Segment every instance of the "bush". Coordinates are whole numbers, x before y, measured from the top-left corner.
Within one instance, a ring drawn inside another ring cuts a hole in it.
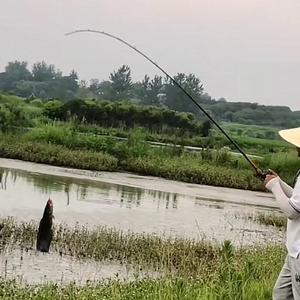
[[[1,136],[0,145],[0,157],[19,159],[32,162],[43,163],[60,166],[85,169],[103,171],[113,171],[117,169],[118,161],[115,157],[104,153],[85,150],[86,151],[72,150],[60,145],[52,145],[44,143],[29,142],[18,140],[14,137],[9,137]]]

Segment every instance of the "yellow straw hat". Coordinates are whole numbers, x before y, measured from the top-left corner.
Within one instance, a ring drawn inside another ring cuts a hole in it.
[[[299,148],[300,148],[300,127],[296,128],[295,128],[283,130],[279,131],[279,134],[283,139]]]

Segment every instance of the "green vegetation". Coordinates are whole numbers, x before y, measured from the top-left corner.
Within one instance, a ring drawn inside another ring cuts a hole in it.
[[[181,148],[159,149],[161,148],[150,148],[139,135],[139,132],[132,134],[126,142],[118,142],[92,136],[82,136],[75,133],[65,134],[54,127],[53,131],[27,133],[25,136],[2,136],[0,142],[0,156],[4,157],[63,166],[95,170],[124,170],[146,175],[153,175],[188,182],[257,190],[262,188],[260,181],[254,177],[250,170],[241,170],[238,174],[235,169],[244,163],[239,158],[233,158],[226,152],[219,152],[203,151],[197,154],[191,154],[183,152]],[[107,152],[102,153],[97,151]]]
[[[147,128],[153,132],[161,132],[174,134],[178,134],[188,132],[191,134],[199,134],[203,135],[204,131],[202,124],[196,120],[193,114],[189,113],[180,113],[166,108],[162,108],[151,106],[141,106],[133,104],[129,102],[94,101],[82,100],[75,100],[62,104],[58,107],[50,102],[48,102],[45,108],[45,115],[50,118],[63,121],[72,120],[77,120],[80,122],[102,125],[104,127],[115,127],[132,128],[137,126],[141,126]]]
[[[116,170],[117,166],[117,159],[108,154],[90,151],[71,150],[63,146],[57,145],[50,145],[46,143],[23,142],[16,137],[10,136],[1,136],[0,145],[0,153],[1,157],[19,159],[27,161],[50,164],[52,165],[95,170],[112,171]]]
[[[35,64],[30,72],[27,68],[27,63],[14,61],[8,64],[4,73],[0,73],[0,87],[6,94],[0,94],[0,156],[61,166],[103,171],[128,171],[188,182],[253,190],[263,190],[262,182],[253,176],[253,172],[243,158],[229,151],[234,149],[222,135],[211,126],[170,80],[156,75],[152,80],[147,76],[140,82],[132,83],[130,67],[124,66],[111,73],[108,81],[91,80],[90,84],[79,81],[75,70],[66,77],[52,65],[41,62]],[[235,249],[229,240],[220,245],[190,239],[161,237],[156,235],[136,234],[105,227],[90,229],[78,225],[73,228],[57,224],[51,250],[80,259],[127,264],[137,269],[148,270],[161,274],[157,279],[150,278],[138,279],[132,282],[113,280],[78,286],[74,283],[67,286],[54,285],[30,286],[0,278],[0,299],[154,299],[209,299],[213,300],[230,299],[270,299],[273,286],[283,262],[285,251],[281,245],[270,244]],[[300,167],[300,162],[291,146],[278,139],[277,128],[299,126],[299,112],[292,112],[288,107],[271,107],[250,103],[230,103],[223,99],[216,100],[205,94],[199,78],[192,74],[178,73],[175,77],[199,103],[203,105],[213,116],[224,123],[225,128],[247,152],[258,155],[255,162],[263,169],[271,168],[277,171],[288,183],[293,184],[294,175]],[[35,248],[37,223],[17,223],[11,219],[0,220],[0,253],[18,247],[30,249]],[[256,222],[282,228],[287,221],[276,215],[259,215],[251,218]],[[167,143],[172,145],[151,147],[148,141]],[[187,151],[182,145],[201,147],[198,151]],[[20,98],[7,93],[13,93],[25,98]],[[236,123],[253,124],[247,126]]]
[[[287,217],[284,215],[277,213],[261,213],[257,214],[252,214],[244,216],[241,216],[237,215],[236,218],[241,218],[253,221],[263,225],[276,227],[276,228],[285,230],[287,226]]]
[[[78,226],[71,228],[61,225],[56,227],[52,251],[58,251],[83,259],[87,258],[102,261],[113,261],[159,272],[162,276],[156,279],[146,278],[128,282],[113,280],[107,282],[89,283],[83,286],[77,286],[73,284],[67,286],[49,285],[33,287],[23,285],[15,281],[0,280],[0,299],[7,299],[166,299],[270,299],[273,285],[280,270],[285,254],[284,248],[274,244],[237,249],[227,240],[221,246],[213,245],[208,242],[177,238],[173,239],[149,235],[127,233],[104,227],[97,228],[92,230]],[[37,223],[17,223],[10,219],[0,220],[1,227],[1,239],[0,250],[19,245],[23,247],[34,247],[35,243]]]
[[[287,224],[287,220],[286,216],[282,215],[270,214],[260,214],[254,219],[257,221],[261,224],[267,225],[268,226],[272,226],[280,228],[286,229]]]
[[[87,169],[100,171],[105,170],[123,170],[145,175],[153,175],[187,182],[245,189],[254,190],[264,190],[260,180],[253,176],[253,172],[242,157],[231,154],[225,150],[204,150],[196,152],[187,152],[181,147],[151,147],[145,140],[145,132],[141,130],[133,130],[128,136],[127,140],[112,139],[110,137],[78,132],[72,125],[54,125],[39,126],[24,133],[11,135],[2,135],[0,142],[0,155],[4,157],[62,166]],[[278,171],[288,183],[293,184],[295,172],[300,168],[300,162],[295,153],[283,154],[279,153],[264,156],[258,163],[263,169],[271,168]]]
[[[276,278],[274,273],[261,280],[250,280],[251,276],[248,271],[232,276],[240,279],[233,279],[230,275],[226,275],[216,281],[206,285],[199,281],[183,278],[156,280],[147,279],[131,282],[111,281],[105,284],[101,283],[88,284],[82,287],[72,284],[63,287],[52,284],[37,287],[27,286],[21,286],[13,281],[0,280],[0,295],[1,299],[6,300],[18,299],[23,300],[31,299],[36,300],[51,300],[72,299],[76,300],[95,299],[104,300],[108,299],[113,300],[138,300],[142,299],[155,300],[173,300],[177,299],[184,300],[219,300],[223,299],[234,300],[238,299],[247,300],[257,299],[258,300],[269,300],[272,296],[272,286]]]
[[[35,63],[30,71],[27,62],[15,61],[7,64],[4,72],[0,74],[0,91],[8,93],[12,93],[31,100],[36,99],[50,100],[55,99],[66,101],[77,99],[103,99],[113,101],[127,100],[145,105],[164,106],[172,110],[183,112],[189,112],[194,114],[199,118],[203,118],[202,114],[180,89],[168,78],[164,78],[156,75],[152,79],[146,74],[141,81],[133,82],[130,67],[125,65],[121,66],[118,70],[111,72],[107,80],[92,79],[88,82],[83,80],[79,82],[77,73],[73,70],[67,75],[63,75],[61,71],[51,64],[49,65],[43,61]],[[292,112],[289,107],[281,106],[266,106],[255,103],[243,102],[228,102],[223,98],[216,100],[206,93],[200,79],[194,74],[177,73],[172,77],[199,103],[219,121],[232,122],[244,124],[273,126],[274,127],[295,127],[300,126],[299,115],[300,117],[300,111]],[[268,138],[273,135],[269,130]]]
[[[128,103],[101,101],[70,101],[66,103],[55,101],[42,102],[37,100],[25,101],[15,96],[3,95],[0,98],[0,112],[7,117],[2,119],[0,125],[2,132],[0,144],[0,156],[5,157],[69,167],[88,169],[92,170],[127,171],[145,175],[153,175],[187,182],[253,190],[264,190],[261,182],[253,176],[253,171],[241,156],[229,153],[230,147],[227,140],[213,129],[207,138],[198,133],[207,131],[207,125],[196,120],[191,114],[179,113],[164,108],[148,107],[143,107]],[[244,149],[260,156],[255,158],[257,164],[264,169],[270,168],[276,170],[288,183],[293,184],[294,175],[300,167],[300,162],[289,145],[278,139],[264,139],[245,136],[246,127],[241,126],[242,134],[236,134],[236,124],[227,128]],[[178,145],[190,145],[199,146],[204,149],[191,152]],[[169,146],[150,146],[148,141],[169,143]],[[263,132],[264,128],[252,126],[252,133],[256,131]],[[58,118],[62,121],[56,121],[50,120]],[[119,121],[114,123],[114,118]],[[226,151],[224,147],[229,146]]]

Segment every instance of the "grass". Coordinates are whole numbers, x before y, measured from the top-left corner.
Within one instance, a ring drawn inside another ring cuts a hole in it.
[[[2,135],[0,141],[0,156],[6,158],[12,158],[27,161],[74,168],[79,168],[92,170],[109,171],[114,171],[117,167],[117,159],[106,153],[104,153],[86,150],[83,151],[79,150],[72,150],[60,145],[50,145],[46,143],[29,142],[25,142],[14,136],[6,136]]]
[[[203,160],[198,157],[194,157],[187,155],[182,155],[176,158],[152,155],[151,154],[143,157],[129,158],[125,169],[143,175],[150,175],[159,176],[170,179],[192,183],[227,187],[254,190],[263,190],[261,182],[254,176],[252,171],[248,170],[238,170],[225,164],[217,166],[217,164],[212,162]]]
[[[256,222],[263,225],[276,227],[276,228],[285,230],[287,226],[287,217],[282,214],[276,213],[260,213],[256,214],[252,214],[240,216],[241,215],[237,215],[234,217],[247,220],[251,220],[252,222]]]
[[[254,217],[254,220],[259,223],[264,225],[278,227],[276,228],[281,228],[285,229],[287,225],[287,217],[283,216],[285,215],[273,214],[269,214],[269,213],[267,214],[258,214],[258,215]]]
[[[229,300],[267,300],[271,299],[272,291],[272,285],[275,278],[267,276],[264,280],[260,281],[259,280],[247,281],[248,277],[242,278],[242,282],[236,281],[234,285],[232,280],[225,282],[221,279],[206,286],[201,282],[185,278],[154,280],[146,279],[129,283],[127,282],[113,281],[106,284],[91,284],[81,287],[72,284],[63,287],[52,284],[34,287],[30,286],[21,286],[13,281],[0,281],[0,298],[7,300],[17,299],[24,300],[30,299],[35,300],[60,300],[64,299],[81,300],[93,299],[106,300],[139,300],[143,299],[148,300]]]
[[[126,142],[106,141],[102,138],[85,136],[79,136],[75,133],[61,132],[54,128],[47,132],[38,133],[37,135],[30,133],[23,136],[8,136],[2,135],[0,143],[0,156],[53,165],[102,171],[105,170],[113,171],[120,170],[134,172],[139,174],[156,176],[193,183],[221,186],[254,190],[262,190],[261,182],[254,176],[251,170],[243,168],[240,158],[233,158],[226,152],[218,152],[204,151],[194,154],[186,153],[180,148],[161,149],[151,148],[143,141],[142,134],[138,132],[130,136]]]
[[[91,230],[78,226],[71,228],[62,225],[55,228],[55,235],[51,251],[66,251],[70,255],[83,259],[87,258],[104,261],[112,260],[158,271],[164,276],[157,279],[146,278],[130,282],[114,280],[107,282],[95,282],[80,286],[73,284],[62,286],[52,284],[37,286],[25,286],[15,281],[8,281],[0,278],[0,299],[133,299],[244,299],[270,299],[273,285],[282,265],[285,255],[285,249],[280,245],[258,245],[254,247],[235,249],[229,241],[225,241],[222,245],[213,245],[208,242],[180,238],[174,239],[169,239],[152,235],[135,234],[102,227]],[[17,223],[11,219],[0,220],[1,228],[1,248],[12,246],[33,247],[35,243],[37,225],[33,223]]]
[[[146,132],[137,129],[131,133],[126,141],[120,141],[98,136],[93,134],[80,134],[69,126],[63,126],[47,125],[30,131],[25,134],[12,136],[2,135],[0,143],[0,156],[5,157],[69,167],[102,171],[106,170],[111,171],[129,171],[144,175],[152,175],[185,182],[244,189],[253,190],[264,190],[262,182],[255,177],[249,166],[243,158],[234,156],[225,150],[216,151],[206,150],[195,153],[189,153],[178,147],[165,147],[152,148],[145,141]],[[270,154],[256,162],[262,168],[266,169],[270,168],[277,171],[288,183],[293,184],[294,175],[300,167],[300,161],[293,152],[288,153]]]

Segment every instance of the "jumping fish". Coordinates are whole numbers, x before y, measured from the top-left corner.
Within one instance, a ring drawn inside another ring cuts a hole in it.
[[[53,214],[53,203],[51,199],[49,198],[45,207],[43,216],[39,224],[39,226],[37,236],[37,242],[36,247],[38,251],[45,252],[49,252],[49,248],[52,240],[53,234],[52,226]]]

